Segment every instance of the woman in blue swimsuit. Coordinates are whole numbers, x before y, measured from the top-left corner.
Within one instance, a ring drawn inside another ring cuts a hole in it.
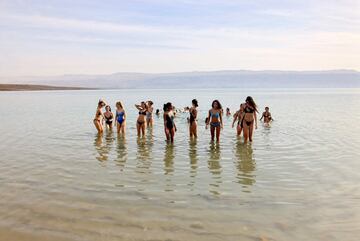
[[[121,101],[118,101],[116,104],[116,109],[117,107],[116,114],[116,119],[117,133],[120,134],[120,133],[125,134],[126,118],[126,114],[123,105]]]
[[[206,126],[206,130],[210,124],[211,140],[212,141],[214,141],[215,131],[216,133],[216,141],[219,142],[220,140],[220,131],[223,127],[222,114],[222,107],[219,101],[218,100],[214,100],[212,103],[212,109],[209,110],[209,113],[207,119]]]

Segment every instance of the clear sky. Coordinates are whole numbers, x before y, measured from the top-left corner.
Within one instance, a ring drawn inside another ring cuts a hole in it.
[[[360,0],[291,0],[287,1],[273,0],[197,0],[97,0],[0,0],[0,76],[86,74],[109,74],[115,72],[178,72],[183,71],[240,69],[263,70],[267,69],[286,70],[360,69]]]

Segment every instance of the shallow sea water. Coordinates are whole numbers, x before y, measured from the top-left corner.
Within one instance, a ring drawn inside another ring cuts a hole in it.
[[[90,91],[16,92],[0,92],[0,98],[0,227],[0,240],[263,240],[359,240],[360,233],[360,89],[235,89],[231,90],[124,90]],[[265,105],[269,106],[275,120],[269,129],[259,123],[252,144],[244,144],[231,127],[231,119],[225,118],[220,144],[210,143],[209,131],[204,129],[204,120],[213,98],[219,99],[224,106],[235,110],[247,95],[252,95],[262,111]],[[199,138],[195,141],[188,140],[187,114],[179,114],[175,120],[178,127],[174,145],[166,144],[163,132],[162,120],[155,116],[155,127],[149,129],[145,138],[137,138],[135,124],[137,112],[133,105],[143,100],[153,99],[156,108],[161,108],[164,102],[170,101],[178,108],[190,105],[192,97],[199,99]],[[98,98],[104,98],[113,106],[118,99],[124,101],[128,117],[126,138],[118,137],[116,132],[106,131],[102,137],[97,134],[92,122]]]

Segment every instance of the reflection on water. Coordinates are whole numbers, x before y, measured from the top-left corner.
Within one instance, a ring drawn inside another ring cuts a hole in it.
[[[165,184],[165,192],[174,191],[174,185],[172,182],[172,177],[174,170],[174,161],[175,155],[174,148],[174,144],[167,143],[165,146],[164,155],[164,175],[166,175]]]
[[[209,153],[208,165],[209,171],[212,175],[212,181],[209,185],[209,192],[215,195],[219,195],[221,194],[219,190],[220,188],[220,184],[222,183],[221,176],[222,171],[222,167],[220,163],[221,157],[221,150],[220,145],[219,143],[211,142],[210,144],[208,153]]]
[[[197,173],[198,163],[197,165],[198,160],[197,145],[197,140],[195,139],[190,139],[189,142],[189,150],[190,168],[190,174],[189,172],[190,181],[189,186],[194,186],[195,184],[195,180]]]
[[[90,240],[196,240],[200,241],[231,240],[334,240],[357,240],[360,235],[359,196],[360,142],[358,121],[360,117],[360,90],[352,91],[333,90],[289,91],[260,91],[250,90],[262,110],[265,104],[270,106],[272,111],[277,117],[270,129],[260,125],[254,133],[254,142],[250,145],[244,145],[241,138],[237,141],[235,131],[231,126],[231,119],[224,118],[225,127],[223,131],[220,145],[215,143],[209,144],[210,134],[204,127],[208,106],[214,96],[209,94],[209,90],[148,90],[40,92],[8,93],[0,92],[0,109],[7,117],[1,118],[0,153],[0,240]],[[146,96],[157,96],[156,109],[170,98],[178,106],[186,106],[195,96],[199,101],[199,138],[189,141],[187,120],[188,113],[178,113],[176,119],[178,129],[174,146],[165,143],[162,116],[155,118],[154,129],[148,129],[144,139],[137,139],[135,124],[138,116],[132,105]],[[102,96],[110,103],[115,103],[120,96],[128,105],[128,130],[125,138],[117,135],[115,130],[98,135],[92,123],[94,103]],[[215,94],[225,105],[235,110],[247,91],[218,89]],[[18,118],[19,111],[8,111],[10,102],[12,109],[19,110],[25,118]],[[15,235],[5,236],[7,231],[14,231]],[[352,118],[343,118],[346,113],[352,113]],[[311,129],[306,123],[312,119]],[[60,112],[59,118],[52,118]],[[347,137],[340,139],[333,136]]]
[[[118,167],[119,166],[121,171],[123,171],[128,157],[127,146],[125,137],[121,135],[118,135],[117,140],[117,144],[116,149],[117,153],[117,157],[115,160],[115,161]]]
[[[174,160],[175,156],[174,149],[174,144],[167,143],[165,146],[164,157],[164,174],[167,175],[172,174],[174,171]]]
[[[151,149],[153,144],[152,141],[151,137],[147,136],[145,137],[138,137],[137,140],[137,153],[136,158],[137,156],[136,172],[143,174],[144,173],[150,173],[151,162],[152,158],[152,151]]]
[[[114,135],[112,131],[106,131],[105,133],[105,137],[103,135],[103,134],[98,133],[95,135],[94,144],[96,150],[98,154],[96,157],[97,160],[101,162],[107,161],[114,139]],[[103,142],[104,137],[105,138],[105,143]]]
[[[242,142],[240,138],[239,137],[235,145],[235,164],[238,171],[237,174],[237,181],[238,183],[243,185],[243,192],[250,192],[250,186],[254,184],[256,180],[255,179],[256,176],[252,173],[256,170],[256,164],[255,160],[253,156],[253,150],[251,144],[247,144]]]

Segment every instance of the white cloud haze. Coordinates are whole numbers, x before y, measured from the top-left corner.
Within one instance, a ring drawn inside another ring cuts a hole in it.
[[[343,0],[339,1],[306,1],[299,3],[295,1],[289,1],[285,4],[281,1],[257,1],[253,3],[249,1],[163,1],[159,0],[141,1],[64,1],[18,1],[2,0],[0,4],[0,76],[78,74],[103,74],[115,72],[173,72],[199,70],[244,69],[260,70],[265,69],[293,70],[360,69],[360,11],[358,1]]]

